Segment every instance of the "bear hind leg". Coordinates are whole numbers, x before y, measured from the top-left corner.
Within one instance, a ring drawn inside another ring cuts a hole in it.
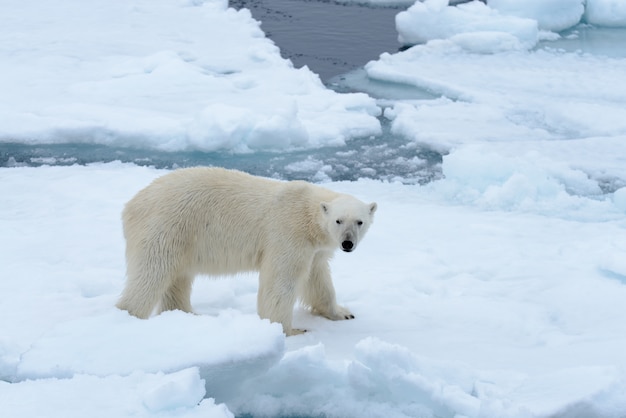
[[[166,291],[161,298],[160,305],[160,312],[175,310],[180,310],[184,312],[192,313],[193,311],[190,300],[193,282],[193,279],[188,277],[182,277],[175,280]]]
[[[116,305],[119,309],[128,311],[132,315],[142,319],[146,319],[150,317],[160,300],[163,292],[163,287],[153,281],[149,278],[139,276],[137,277],[129,275],[126,285],[120,298]]]

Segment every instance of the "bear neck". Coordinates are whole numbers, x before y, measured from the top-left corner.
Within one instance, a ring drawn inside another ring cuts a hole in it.
[[[338,245],[333,239],[332,235],[328,232],[327,225],[327,220],[323,214],[321,207],[322,202],[332,202],[338,195],[336,193],[326,189],[319,188],[317,193],[314,194],[308,204],[307,207],[310,212],[306,218],[311,220],[308,226],[309,236],[312,242],[317,248],[329,250],[334,250]]]

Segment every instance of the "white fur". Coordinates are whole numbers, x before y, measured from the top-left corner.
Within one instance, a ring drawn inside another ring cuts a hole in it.
[[[260,316],[282,324],[284,331],[288,336],[302,331],[292,329],[292,308],[298,298],[315,313],[333,320],[354,318],[349,310],[337,305],[328,262],[336,248],[343,246],[344,251],[354,250],[372,222],[376,203],[367,205],[351,196],[337,193],[302,181],[282,182],[252,176],[238,171],[215,168],[192,168],[177,170],[157,179],[128,202],[122,215],[126,242],[127,282],[117,306],[140,318],[148,318],[157,307],[161,311],[178,309],[191,313],[190,295],[194,278],[197,274],[228,275],[249,271],[259,271],[258,312]]]

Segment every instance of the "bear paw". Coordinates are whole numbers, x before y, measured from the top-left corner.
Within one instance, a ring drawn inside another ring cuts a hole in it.
[[[348,320],[356,318],[348,309],[337,304],[332,311],[323,311],[319,309],[313,309],[313,313],[319,315],[323,316],[331,320]]]
[[[287,333],[287,336],[291,336],[300,335],[308,332],[306,329],[302,329],[292,328],[290,332]]]

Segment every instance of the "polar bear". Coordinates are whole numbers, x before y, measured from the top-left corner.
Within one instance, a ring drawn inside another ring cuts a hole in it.
[[[377,203],[366,204],[349,195],[337,193],[303,181],[283,182],[254,176],[235,170],[196,167],[176,170],[159,178],[135,195],[125,206],[122,216],[126,247],[127,281],[117,306],[140,318],[148,318],[154,311],[179,310],[191,313],[190,295],[195,275],[231,275],[242,272],[257,271],[259,275],[257,309],[259,316],[281,324],[286,335],[294,335],[304,331],[292,328],[293,306],[298,299],[315,314],[334,320],[355,318],[349,310],[337,304],[328,262],[337,247],[348,253],[354,251],[372,223]]]

